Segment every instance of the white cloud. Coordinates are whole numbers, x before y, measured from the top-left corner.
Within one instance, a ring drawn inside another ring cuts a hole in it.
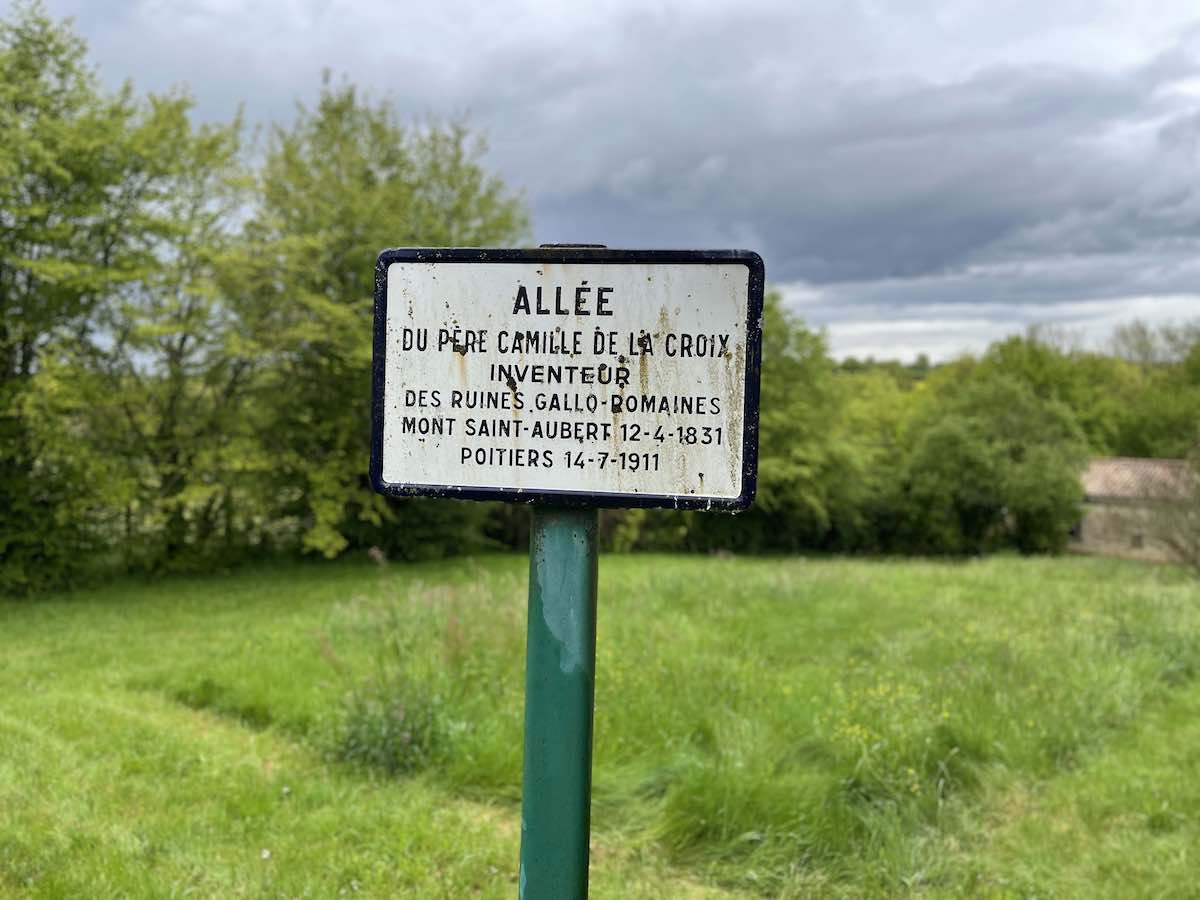
[[[786,305],[799,314],[811,326],[826,330],[832,353],[837,357],[913,360],[922,353],[935,361],[944,361],[965,353],[978,354],[994,341],[1025,332],[1032,326],[1051,326],[1068,334],[1081,348],[1104,349],[1116,328],[1137,319],[1157,326],[1200,319],[1200,294],[1188,293],[1089,298],[1061,302],[1016,304],[1000,302],[948,303],[911,299],[898,304],[860,302],[845,285],[833,285],[822,288],[795,282],[781,287]]]
[[[200,117],[228,119],[244,101],[250,121],[287,121],[297,100],[313,101],[326,66],[412,115],[468,113],[491,138],[490,163],[531,200],[538,239],[602,241],[614,246],[747,246],[763,253],[769,274],[815,324],[827,325],[838,352],[946,356],[1038,321],[1064,321],[1095,336],[1127,312],[1151,319],[1186,317],[1200,283],[1200,62],[1200,11],[1193,0],[914,0],[900,4],[830,0],[619,0],[587,4],[535,2],[423,4],[352,0],[46,0],[53,15],[75,15],[106,80],[115,84],[130,76],[142,90],[190,84]]]

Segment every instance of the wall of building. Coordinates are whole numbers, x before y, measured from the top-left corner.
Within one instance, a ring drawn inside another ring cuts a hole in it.
[[[1088,502],[1085,506],[1082,520],[1070,549],[1080,553],[1162,562],[1171,560],[1173,555],[1169,548],[1154,535],[1161,528],[1160,517],[1154,507],[1142,505]]]

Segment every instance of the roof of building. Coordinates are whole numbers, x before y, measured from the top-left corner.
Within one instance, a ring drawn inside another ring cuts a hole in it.
[[[1082,477],[1084,492],[1089,501],[1115,500],[1126,501],[1147,501],[1180,500],[1189,495],[1194,476],[1187,461],[1175,459],[1119,458],[1094,458],[1089,464]]]

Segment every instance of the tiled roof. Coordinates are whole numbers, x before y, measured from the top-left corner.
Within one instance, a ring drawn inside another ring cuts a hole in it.
[[[1090,500],[1123,500],[1128,501],[1181,499],[1188,495],[1193,476],[1185,460],[1132,458],[1102,458],[1091,460],[1082,477],[1085,496]]]

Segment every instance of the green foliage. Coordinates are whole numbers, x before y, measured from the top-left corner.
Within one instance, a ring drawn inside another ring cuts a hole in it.
[[[1136,405],[1128,409],[1123,421],[1119,438],[1119,455],[1140,457],[1185,458],[1200,441],[1200,419],[1196,413],[1200,408],[1200,385],[1187,384],[1165,374],[1156,374]]]
[[[82,444],[33,414],[35,384],[56,346],[83,343],[103,327],[94,316],[99,307],[156,264],[155,245],[163,219],[148,215],[172,166],[170,126],[184,101],[167,99],[136,103],[129,88],[106,96],[85,64],[83,43],[66,28],[50,21],[39,5],[17,5],[11,20],[0,22],[0,208],[0,446],[1,560],[0,589],[20,592],[71,579],[89,562],[88,548],[104,539],[93,530],[97,510],[112,506],[104,483],[89,478],[104,466],[71,453]]]
[[[31,419],[44,423],[70,423],[57,440],[73,443],[77,457],[93,456],[110,462],[109,504],[119,511],[125,566],[155,569],[208,567],[230,553],[246,528],[237,516],[237,499],[246,491],[241,476],[253,440],[253,419],[241,405],[256,362],[240,352],[235,335],[236,322],[216,287],[215,277],[232,240],[229,224],[243,198],[238,188],[238,126],[191,128],[186,100],[158,104],[160,128],[154,135],[164,158],[171,160],[147,202],[155,213],[145,220],[155,233],[156,260],[119,292],[103,298],[93,317],[97,327],[84,339],[50,345],[53,353],[35,379]]]
[[[847,461],[829,431],[829,423],[838,413],[833,371],[823,336],[804,328],[797,318],[783,307],[781,296],[773,293],[765,306],[760,431],[761,459],[760,488],[763,537],[783,527],[795,546],[812,546],[829,530],[835,512],[832,491],[846,474]]]
[[[1200,320],[1180,325],[1166,325],[1155,329],[1138,320],[1119,328],[1113,338],[1114,352],[1129,365],[1136,368],[1142,377],[1143,389],[1127,407],[1121,421],[1115,449],[1118,455],[1181,458],[1189,456],[1200,442]]]
[[[104,513],[86,488],[94,474],[60,447],[31,445],[29,434],[21,430],[21,421],[0,421],[0,597],[42,592],[85,580],[95,570],[104,545],[98,540],[95,526]]]
[[[366,489],[373,258],[385,245],[513,243],[527,233],[524,205],[480,165],[483,146],[461,122],[402,124],[388,104],[367,102],[350,86],[325,85],[315,110],[301,109],[292,127],[276,129],[260,157],[243,153],[240,124],[195,127],[186,95],[136,98],[130,86],[105,96],[85,63],[83,42],[35,5],[23,5],[0,29],[0,291],[0,528],[0,592],[22,592],[68,582],[95,565],[148,570],[209,569],[250,555],[304,549],[331,556],[350,548],[379,547],[392,558],[420,558],[481,546],[489,509],[417,502],[389,504]]]
[[[304,548],[332,556],[351,546],[387,545],[390,550],[413,555],[454,546],[480,533],[485,509],[466,506],[435,510],[422,503],[389,504],[370,493],[365,478],[370,405],[346,399],[370,397],[370,335],[375,255],[384,247],[399,245],[477,245],[514,243],[526,234],[527,222],[521,203],[481,167],[482,146],[461,123],[405,126],[387,104],[366,102],[351,86],[333,86],[327,80],[315,110],[301,109],[293,127],[274,130],[256,184],[259,206],[246,227],[239,260],[229,271],[226,287],[241,312],[241,337],[252,355],[273,360],[255,388],[268,417],[261,428],[273,469],[264,475],[287,502],[286,513],[301,520]],[[424,552],[416,548],[418,534],[426,544]]]
[[[525,205],[484,165],[484,145],[462,121],[402,120],[394,109],[326,76],[316,103],[247,149],[241,123],[195,126],[187,94],[138,96],[130,86],[106,94],[87,65],[83,41],[34,3],[19,3],[0,25],[0,422],[0,593],[39,592],[104,571],[208,571],[258,556],[366,552],[392,560],[417,560],[527,542],[526,510],[513,506],[382,499],[367,485],[373,261],[381,248],[397,245],[513,245],[529,235]],[[1045,328],[995,343],[983,356],[940,364],[830,359],[827,342],[770,293],[765,304],[758,501],[741,516],[655,511],[605,514],[601,539],[617,549],[962,554],[998,549],[1051,553],[1062,548],[1080,500],[1076,474],[1086,454],[1186,457],[1200,441],[1200,323],[1155,327],[1135,322],[1116,330],[1110,353],[1085,352]]]
[[[909,545],[926,552],[975,553],[1009,544],[1025,552],[1061,551],[1077,518],[1082,495],[1079,476],[1087,457],[1086,443],[1068,408],[1056,401],[1042,401],[1024,384],[1006,375],[991,375],[984,368],[944,403],[924,410],[911,425],[899,481],[907,517],[903,530]]]
[[[155,126],[153,110],[138,109],[127,90],[110,97],[102,94],[85,64],[83,43],[63,27],[53,24],[37,5],[21,5],[11,21],[0,21],[0,134],[0,214],[4,237],[0,247],[0,375],[6,384],[32,374],[45,343],[61,329],[77,324],[104,292],[133,276],[148,259],[135,218],[140,188],[157,174],[153,147],[141,146],[146,130]]]
[[[1041,401],[1058,403],[1068,407],[1095,453],[1106,453],[1116,446],[1123,419],[1130,405],[1141,399],[1143,379],[1135,367],[1119,358],[1074,350],[1065,350],[1052,343],[1039,331],[1031,330],[1024,337],[1014,336],[990,346],[980,363],[980,373],[1006,376],[1021,382]]]
[[[1079,475],[1090,451],[1071,404],[1084,410],[1101,441],[1117,429],[1100,424],[1111,420],[1112,391],[1096,391],[1087,380],[1096,360],[1072,358],[1034,339],[1015,338],[995,346],[982,361],[964,359],[932,371],[893,364],[832,366],[823,336],[808,329],[772,294],[767,299],[764,331],[758,500],[749,512],[732,517],[692,514],[624,515],[613,535],[614,547],[746,551],[809,549],[860,552],[965,554],[1005,548],[1042,553],[1062,550],[1078,517],[1081,494]],[[1119,377],[1125,363],[1110,359]]]

